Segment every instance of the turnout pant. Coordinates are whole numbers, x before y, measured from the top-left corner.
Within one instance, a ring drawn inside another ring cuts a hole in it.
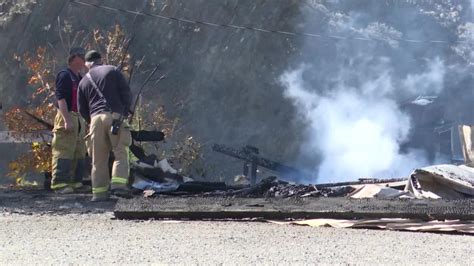
[[[109,183],[112,189],[126,187],[128,182],[130,168],[129,161],[129,150],[132,140],[128,123],[124,120],[116,136],[111,133],[111,127],[113,119],[118,119],[120,115],[117,113],[103,112],[92,117],[89,130],[89,134],[86,138],[86,143],[88,151],[92,158],[92,170],[91,177],[93,194],[99,196],[108,193]],[[112,178],[109,177],[109,155],[112,150],[115,159],[112,168]]]
[[[82,179],[85,177],[86,163],[85,159],[86,155],[86,148],[84,140],[85,132],[85,121],[76,112],[70,112],[72,124],[72,130],[66,131],[64,119],[59,111],[58,111],[55,117],[53,132],[52,149],[52,172],[51,189],[60,189],[69,186],[73,188],[78,188],[82,186]]]

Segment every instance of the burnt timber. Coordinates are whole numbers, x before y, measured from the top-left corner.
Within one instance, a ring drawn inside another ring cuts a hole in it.
[[[129,200],[119,200],[114,211],[115,217],[121,219],[206,219],[238,219],[251,218],[274,219],[312,219],[319,218],[350,219],[407,218],[412,219],[435,220],[455,219],[464,220],[474,220],[474,199],[454,200],[401,200],[359,199],[337,198],[217,198],[195,198],[163,197],[161,198],[137,198]]]
[[[259,150],[255,147],[248,145],[240,149],[234,149],[234,148],[219,144],[214,144],[212,147],[213,150],[231,157],[239,159],[244,161],[244,175],[247,176],[248,174],[248,163],[250,163],[251,170],[250,171],[250,180],[252,186],[256,184],[256,180],[257,166],[263,167],[270,170],[280,173],[284,176],[297,177],[304,177],[304,174],[300,171],[292,167],[264,158],[259,155]]]

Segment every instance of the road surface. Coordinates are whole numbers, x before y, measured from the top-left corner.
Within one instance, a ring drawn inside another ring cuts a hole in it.
[[[380,264],[427,265],[472,265],[474,249],[474,236],[357,229],[316,228],[292,225],[280,225],[260,222],[242,221],[223,222],[209,221],[128,221],[114,219],[112,211],[114,202],[102,204],[92,204],[88,202],[88,196],[81,196],[66,198],[40,193],[21,193],[0,191],[0,265],[37,264],[152,264],[229,264],[233,265],[266,264],[292,265],[297,264],[354,264],[371,265]]]

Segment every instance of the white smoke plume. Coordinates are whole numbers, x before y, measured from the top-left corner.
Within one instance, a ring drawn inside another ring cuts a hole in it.
[[[423,73],[419,74],[409,74],[406,79],[402,81],[403,89],[408,93],[412,95],[419,94],[439,94],[443,88],[444,76],[446,72],[444,64],[439,58],[436,58],[429,63],[427,71]]]
[[[381,58],[376,66],[368,66],[364,69],[355,71],[349,67],[340,70],[335,80],[339,80],[335,86],[325,92],[305,82],[304,73],[311,69],[311,65],[302,65],[297,69],[288,71],[281,76],[280,81],[285,88],[284,95],[293,102],[298,111],[299,116],[303,118],[307,126],[306,131],[307,137],[306,141],[302,146],[302,152],[308,157],[313,157],[315,162],[313,172],[317,173],[317,182],[348,181],[363,177],[377,177],[382,178],[406,176],[414,168],[428,165],[423,152],[412,150],[404,153],[400,151],[400,146],[409,136],[411,124],[409,116],[401,110],[397,102],[401,94],[405,98],[423,94],[438,94],[442,88],[445,70],[443,62],[439,59],[429,61],[427,71],[423,73],[411,74],[401,79],[393,77],[389,58]]]

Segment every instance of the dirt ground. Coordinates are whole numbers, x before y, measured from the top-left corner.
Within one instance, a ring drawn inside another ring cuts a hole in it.
[[[103,203],[90,203],[90,195],[79,195],[59,196],[41,191],[22,191],[0,190],[0,265],[11,264],[90,264],[94,263],[107,264],[282,264],[391,264],[472,265],[474,246],[474,236],[353,229],[315,228],[291,225],[279,225],[260,222],[172,221],[127,221],[114,219],[113,214],[114,201]]]

